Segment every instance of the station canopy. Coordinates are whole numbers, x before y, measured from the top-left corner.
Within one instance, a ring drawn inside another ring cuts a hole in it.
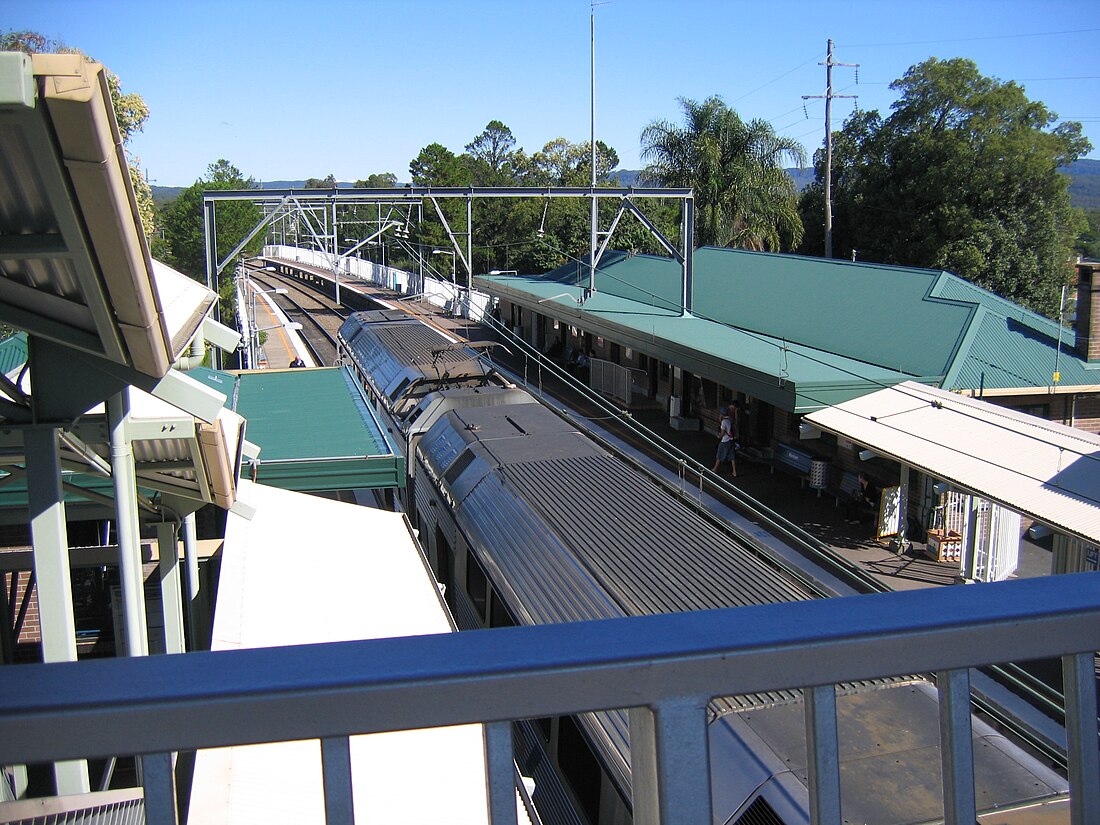
[[[240,475],[271,486],[302,492],[394,488],[403,484],[405,462],[388,438],[360,386],[346,366],[310,369],[262,370],[234,373],[198,368],[188,374],[226,397],[226,406],[247,420],[247,441],[258,450],[247,449]]]
[[[875,453],[901,462],[949,483],[956,489],[993,501],[1064,533],[1100,545],[1100,436],[982,401],[913,382],[905,382],[805,416],[803,422],[870,448]]]

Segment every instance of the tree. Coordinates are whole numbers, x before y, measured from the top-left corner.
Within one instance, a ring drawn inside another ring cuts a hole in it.
[[[227,160],[220,159],[208,167],[206,175],[183,191],[164,215],[164,233],[169,252],[169,264],[195,279],[205,283],[206,273],[206,255],[203,213],[203,194],[205,190],[257,189],[255,179],[244,177],[240,171]],[[217,207],[216,220],[215,253],[219,259],[228,254],[261,219],[260,210],[254,204],[243,201],[221,202]],[[257,254],[262,244],[262,237],[256,237],[242,254]],[[233,272],[228,266],[224,271]]]
[[[370,175],[364,180],[357,180],[355,184],[356,188],[384,188],[388,189],[397,187],[397,178],[395,174],[388,172],[383,173],[375,173]]]
[[[492,120],[476,138],[465,146],[473,184],[483,186],[500,186],[514,183],[517,165],[520,153],[515,150],[516,141],[510,129],[499,120]]]
[[[798,142],[776,135],[769,123],[761,120],[745,122],[716,95],[700,103],[683,97],[679,100],[685,119],[683,126],[656,120],[642,131],[642,159],[649,162],[644,176],[662,186],[691,188],[695,191],[696,245],[737,246],[752,249],[776,250],[797,245],[804,235],[793,183],[783,170],[788,165],[803,165],[804,153]]]
[[[409,170],[413,183],[418,186],[471,186],[472,178],[468,165],[447,148],[437,143],[432,143],[422,149],[416,158],[410,162]]]
[[[309,178],[304,182],[304,189],[329,189],[336,188],[337,183],[333,174],[329,174],[325,179]]]
[[[142,97],[136,93],[122,94],[120,78],[105,67],[105,75],[115,116],[124,147],[134,134],[141,132],[149,116],[149,110]],[[28,30],[9,30],[0,34],[0,51],[20,51],[27,54],[46,53],[64,53],[81,54],[88,62],[95,62],[93,58],[79,50],[67,46],[62,42]],[[147,238],[152,238],[156,229],[156,214],[151,188],[140,169],[140,158],[128,157],[129,172],[144,232]]]
[[[943,61],[933,58],[912,67],[890,87],[900,94],[891,115],[883,120],[877,112],[858,113],[848,120],[834,142],[834,248],[842,254],[855,248],[861,260],[945,269],[1027,307],[1054,314],[1060,290],[1070,276],[1069,255],[1084,226],[1082,213],[1069,207],[1068,178],[1057,170],[1091,149],[1077,122],[1052,127],[1057,118],[1040,102],[1029,100],[1019,85],[982,76],[973,62],[959,58]],[[821,226],[823,156],[816,157],[817,180],[803,196],[803,214],[808,225]]]

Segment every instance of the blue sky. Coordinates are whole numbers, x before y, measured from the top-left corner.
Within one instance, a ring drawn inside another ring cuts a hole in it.
[[[408,163],[428,144],[436,141],[459,153],[493,118],[505,122],[528,153],[559,136],[580,143],[590,133],[590,0],[304,0],[148,2],[73,0],[6,0],[3,28],[35,30],[88,52],[120,76],[124,91],[141,93],[152,112],[145,131],[131,143],[155,184],[190,185],[218,158],[227,158],[246,174],[264,180],[334,176],[347,181],[387,170],[408,181]],[[983,74],[1018,82],[1062,118],[1081,121],[1100,159],[1100,71],[1092,59],[1100,34],[1097,0],[925,0],[919,4],[866,0],[823,2],[719,0],[613,0],[596,6],[596,133],[619,153],[622,168],[640,168],[639,134],[653,119],[679,120],[678,96],[699,99],[718,93],[745,118],[762,118],[806,146],[808,156],[823,142],[824,102],[801,97],[825,92],[824,56],[828,37],[835,42],[835,61],[860,64],[858,71],[834,68],[834,93],[858,95],[859,107],[887,113],[895,95],[887,87],[910,66],[930,57],[969,57]],[[832,104],[837,128],[858,102],[841,98]]]

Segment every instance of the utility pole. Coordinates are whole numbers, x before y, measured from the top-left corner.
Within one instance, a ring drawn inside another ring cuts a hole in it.
[[[834,62],[833,47],[833,40],[827,39],[827,61],[818,64],[826,66],[826,93],[822,95],[802,95],[803,100],[825,98],[825,143],[826,147],[824,207],[825,219],[825,258],[832,258],[832,202],[831,179],[832,153],[831,102],[835,98],[856,98],[856,95],[841,95],[833,93],[832,76],[832,66],[838,66],[858,68],[859,64],[840,63]]]

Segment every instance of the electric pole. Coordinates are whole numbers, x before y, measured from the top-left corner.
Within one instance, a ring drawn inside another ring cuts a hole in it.
[[[834,61],[832,39],[827,39],[827,61],[818,64],[826,66],[826,93],[822,95],[803,95],[803,100],[825,98],[825,143],[826,151],[824,180],[825,258],[832,258],[832,202],[831,179],[832,153],[831,102],[835,98],[856,98],[856,95],[833,94],[832,75],[833,66],[858,68],[859,64],[839,63]]]

